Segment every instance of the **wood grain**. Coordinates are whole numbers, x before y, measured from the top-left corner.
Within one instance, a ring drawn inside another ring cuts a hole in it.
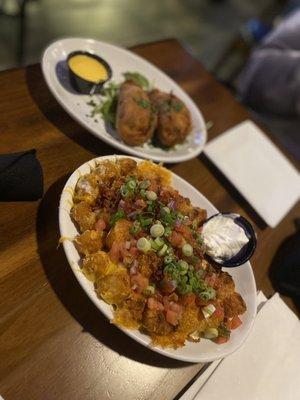
[[[69,117],[58,104],[50,93],[43,79],[39,64],[27,68],[0,72],[0,150],[4,153],[36,148],[44,172],[45,192],[43,199],[38,202],[2,203],[0,207],[0,249],[1,253],[0,276],[0,393],[6,400],[109,399],[172,399],[201,368],[201,364],[188,364],[163,357],[137,344],[109,323],[89,300],[74,278],[61,248],[57,250],[58,234],[57,212],[60,193],[69,174],[81,164],[97,155],[114,154],[119,152],[95,138]],[[152,62],[171,76],[192,96],[207,120],[213,121],[214,125],[209,134],[211,138],[249,117],[245,109],[219,84],[209,75],[198,61],[174,39],[160,42],[137,46],[133,50]],[[193,160],[169,167],[195,186],[221,210],[229,210],[240,213],[252,221],[258,234],[258,247],[252,262],[258,287],[270,296],[274,291],[268,277],[268,268],[279,244],[293,232],[293,220],[299,213],[299,206],[294,207],[276,229],[269,229],[246,202],[203,155]]]

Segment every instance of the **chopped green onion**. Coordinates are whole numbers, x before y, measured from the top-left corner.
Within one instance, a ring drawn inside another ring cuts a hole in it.
[[[195,265],[199,263],[200,262],[200,258],[196,256],[193,256],[191,261],[193,265]]]
[[[129,230],[131,234],[135,235],[136,234],[140,232],[141,228],[139,225],[135,224],[131,226]]]
[[[161,209],[164,211],[164,212],[169,214],[170,212],[170,208],[166,206]]]
[[[182,247],[182,251],[184,255],[188,257],[193,255],[193,249],[191,245],[187,243]]]
[[[156,251],[160,250],[161,246],[158,245],[154,240],[150,240],[151,246],[155,251]]]
[[[155,201],[157,198],[157,194],[153,191],[146,191],[146,196],[148,200]]]
[[[120,189],[120,192],[123,197],[128,197],[126,196],[130,193],[129,192],[128,188],[124,185],[122,185]]]
[[[126,185],[129,189],[134,190],[136,187],[136,181],[132,179],[130,180],[126,183]]]
[[[146,252],[150,250],[151,248],[151,244],[149,240],[144,237],[143,237],[139,239],[138,238],[137,244],[137,248],[141,251]]]
[[[199,278],[203,278],[205,271],[201,269],[200,268],[197,272],[196,270],[196,276]]]
[[[170,227],[168,226],[166,226],[165,229],[164,236],[166,236],[167,237],[171,235],[172,231]]]
[[[168,247],[167,246],[165,243],[162,248],[159,250],[158,254],[159,256],[163,256],[166,252]]]
[[[154,284],[151,284],[149,285],[144,289],[143,294],[147,296],[147,295],[149,296],[154,294],[155,292],[155,288]]]
[[[140,218],[140,223],[143,228],[148,226],[152,224],[153,220],[152,218]]]
[[[219,335],[218,329],[214,328],[209,328],[205,330],[204,334],[204,338],[209,339],[214,339],[218,337]]]
[[[207,287],[207,289],[199,293],[199,297],[205,301],[213,299],[216,297],[216,291],[211,287]]]
[[[187,272],[189,268],[189,266],[187,262],[183,260],[179,260],[178,263],[178,264],[180,268],[180,273],[181,275],[185,275]]]
[[[150,185],[151,184],[150,180],[146,180],[142,181],[139,185],[140,189],[147,189]]]
[[[154,240],[156,244],[160,247],[161,247],[165,244],[164,240],[159,237],[156,237],[158,238],[154,238],[156,239]]]
[[[229,338],[230,336],[230,331],[222,322],[218,328],[219,334],[220,337]]]
[[[150,233],[152,236],[156,238],[159,237],[163,236],[164,232],[164,228],[162,224],[154,224],[156,225],[152,225],[150,229]]]
[[[197,237],[197,243],[202,246],[204,244],[204,240],[202,236],[203,235],[198,234]]]
[[[114,226],[116,222],[120,219],[122,219],[125,215],[124,211],[122,210],[120,210],[116,212],[110,219],[109,224],[110,226]]]
[[[171,263],[173,261],[173,257],[169,255],[168,255],[164,257],[164,263],[167,264]]]
[[[145,189],[141,189],[140,191],[140,195],[144,198],[146,197],[146,190]]]
[[[152,201],[148,200],[147,203],[148,204],[147,211],[149,212],[153,212],[154,210],[154,205],[155,205],[154,201]]]

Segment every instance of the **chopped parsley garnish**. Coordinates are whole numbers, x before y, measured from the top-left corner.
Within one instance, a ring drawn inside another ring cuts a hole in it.
[[[125,80],[129,80],[133,81],[136,85],[140,86],[141,88],[145,90],[149,90],[150,87],[149,82],[144,76],[137,72],[125,72],[123,75],[125,79]]]
[[[180,103],[176,101],[177,102],[172,102],[172,109],[177,112],[181,111],[181,110],[183,107],[184,106]]]
[[[145,109],[149,108],[150,106],[150,102],[148,100],[141,98],[137,97],[133,97],[134,101],[141,107]]]

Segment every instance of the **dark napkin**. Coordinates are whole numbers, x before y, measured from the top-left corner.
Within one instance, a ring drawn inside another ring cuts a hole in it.
[[[32,149],[32,150],[16,153],[6,154],[0,154],[0,201],[32,201],[41,198],[43,194],[43,175],[41,166],[36,157],[36,150]]]

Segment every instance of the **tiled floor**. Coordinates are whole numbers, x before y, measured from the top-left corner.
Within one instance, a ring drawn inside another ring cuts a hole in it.
[[[61,36],[80,36],[93,37],[125,46],[170,37],[176,37],[182,40],[193,49],[196,54],[209,69],[213,67],[238,30],[248,18],[261,14],[263,10],[273,4],[276,0],[225,0],[221,1],[205,0],[34,0],[29,0],[27,10],[27,28],[28,36],[26,40],[24,64],[32,63],[38,60],[43,49],[48,43]],[[18,22],[17,18],[0,15],[0,70],[17,65],[17,59],[16,55]],[[15,0],[2,0],[2,2],[10,3],[10,7]]]

